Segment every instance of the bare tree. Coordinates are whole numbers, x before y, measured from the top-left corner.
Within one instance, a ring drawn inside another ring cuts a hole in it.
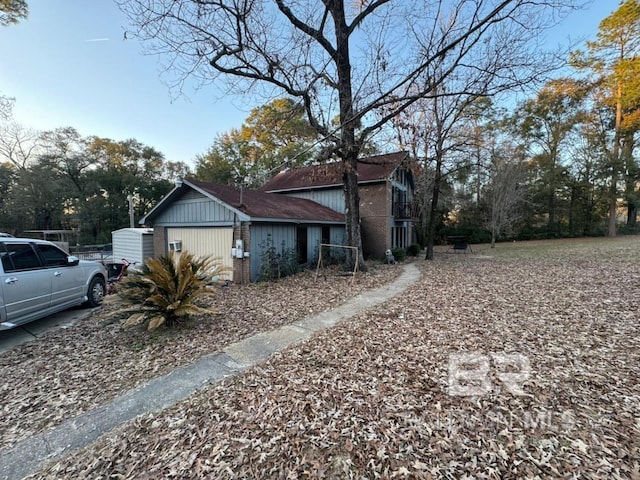
[[[12,116],[12,111],[15,100],[14,98],[8,97],[0,94],[0,121],[8,121]]]
[[[522,216],[523,212],[522,207],[527,197],[526,178],[526,170],[524,164],[518,160],[518,153],[510,148],[494,154],[490,183],[485,195],[488,205],[487,227],[491,233],[491,248],[495,248],[495,242],[500,235],[508,232]]]
[[[147,43],[151,52],[171,55],[166,71],[171,73],[178,89],[188,77],[199,79],[203,84],[221,78],[233,93],[261,95],[268,98],[285,94],[297,99],[304,108],[311,124],[331,147],[328,151],[342,159],[347,225],[347,243],[360,249],[359,263],[363,265],[359,217],[359,197],[357,185],[357,159],[364,142],[396,115],[419,99],[437,93],[449,95],[472,92],[442,91],[446,80],[467,71],[476,72],[476,77],[493,79],[506,89],[545,73],[539,68],[545,57],[536,43],[539,32],[575,1],[571,0],[444,0],[426,2],[418,0],[363,0],[356,3],[342,0],[118,0],[136,28],[136,35]]]
[[[441,215],[440,198],[447,177],[475,168],[478,182],[481,175],[480,169],[484,167],[481,149],[488,149],[480,144],[479,117],[487,114],[491,109],[491,102],[488,97],[500,92],[503,85],[499,82],[494,82],[491,76],[484,77],[472,71],[466,71],[466,77],[458,75],[448,80],[442,88],[442,95],[436,92],[415,102],[396,115],[391,121],[400,147],[409,149],[424,166],[418,183],[417,200],[419,223],[423,230],[423,238],[426,249],[425,260],[433,260],[436,231]],[[477,92],[472,94],[460,93],[453,95],[446,95],[451,90],[458,92]]]
[[[40,133],[32,129],[26,127],[12,120],[4,122],[0,122],[0,159],[7,161],[20,170],[24,170],[27,166],[30,160],[37,154],[41,144],[41,137]]]

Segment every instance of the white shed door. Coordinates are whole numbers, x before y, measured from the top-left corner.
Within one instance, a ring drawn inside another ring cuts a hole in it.
[[[188,251],[197,256],[211,256],[219,258],[223,266],[228,269],[228,273],[221,277],[225,279],[233,280],[233,260],[231,256],[231,252],[233,237],[233,227],[224,227],[220,228],[167,228],[167,242],[182,241],[182,251]]]

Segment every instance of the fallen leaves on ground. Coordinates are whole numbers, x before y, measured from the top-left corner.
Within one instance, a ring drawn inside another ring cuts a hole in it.
[[[308,271],[275,282],[217,287],[210,301],[220,313],[196,318],[188,324],[173,330],[162,330],[151,333],[138,329],[123,330],[117,317],[107,317],[121,308],[116,297],[109,297],[103,306],[71,328],[49,332],[36,340],[0,354],[0,450],[9,447],[18,441],[105,403],[120,394],[154,377],[168,373],[176,367],[190,363],[204,355],[218,351],[227,345],[262,331],[267,331],[334,307],[365,290],[378,287],[396,278],[400,271],[398,267],[376,264],[365,274],[360,273],[352,283],[352,277],[329,276],[315,280],[315,272]]]
[[[421,262],[422,279],[402,295],[369,312],[321,332],[308,341],[274,354],[270,359],[234,377],[208,387],[162,412],[141,416],[84,449],[49,465],[33,478],[283,478],[372,478],[640,478],[640,331],[637,298],[640,282],[640,270],[637,262],[638,238],[581,244],[560,242],[543,248],[505,248],[504,254],[482,251],[480,255],[438,255],[433,263]],[[450,363],[461,355],[475,355],[486,367],[476,382],[464,382]],[[484,394],[452,395],[454,386],[485,388]],[[527,361],[531,371],[513,385],[513,376],[524,372]],[[526,360],[515,369],[504,358]]]

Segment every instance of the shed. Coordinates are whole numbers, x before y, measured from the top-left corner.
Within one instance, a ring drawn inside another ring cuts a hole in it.
[[[153,228],[124,228],[112,232],[113,255],[114,261],[119,262],[122,258],[132,263],[143,263],[144,259],[154,256]]]

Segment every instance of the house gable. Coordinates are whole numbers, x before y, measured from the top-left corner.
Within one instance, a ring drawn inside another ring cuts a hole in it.
[[[188,189],[181,194],[176,196],[166,208],[160,210],[153,220],[154,225],[175,226],[232,226],[234,221],[234,216],[237,212],[220,202],[218,202],[206,195],[192,189]]]
[[[239,210],[204,191],[198,186],[184,180],[178,179],[174,188],[139,222],[143,224],[181,225],[197,223],[201,226],[222,225],[231,225],[236,216],[241,220],[248,220],[248,216]]]

